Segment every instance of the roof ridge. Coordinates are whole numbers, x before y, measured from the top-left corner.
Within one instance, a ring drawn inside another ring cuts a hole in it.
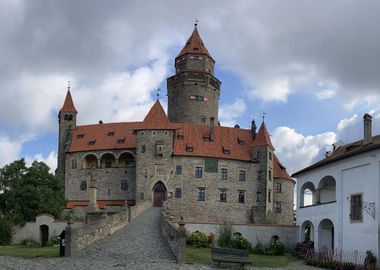
[[[197,27],[195,27],[191,35],[187,41],[185,45],[177,57],[179,57],[189,53],[203,54],[206,55],[213,60],[212,56],[209,53],[203,42],[197,29]]]

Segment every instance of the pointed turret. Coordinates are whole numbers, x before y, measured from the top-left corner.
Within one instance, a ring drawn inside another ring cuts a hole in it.
[[[70,87],[68,87],[68,89],[64,103],[61,109],[60,108],[60,112],[66,112],[77,113],[77,111],[74,105],[71,94],[70,89]]]
[[[175,127],[169,120],[160,102],[157,100],[148,113],[145,118],[141,127],[141,129],[172,129]]]
[[[266,146],[270,147],[274,150],[273,144],[272,143],[268,132],[264,121],[263,121],[258,132],[254,142],[253,145],[253,146],[258,147],[262,146]]]
[[[167,80],[168,98],[168,117],[172,123],[191,123],[210,124],[210,119],[214,118],[214,125],[218,124],[218,108],[220,92],[220,81],[214,75],[214,66],[215,62],[204,44],[199,34],[196,23],[194,30],[181,51],[175,60],[175,66],[176,74]]]

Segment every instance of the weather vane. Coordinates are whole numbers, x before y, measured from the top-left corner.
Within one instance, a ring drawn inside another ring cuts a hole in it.
[[[199,21],[196,17],[195,21],[194,26],[197,27]]]
[[[68,81],[68,90],[70,90],[70,81]]]
[[[263,111],[263,114],[262,117],[264,123],[266,113]]]
[[[157,97],[157,102],[159,99],[159,91],[161,91],[160,87],[159,89],[158,87],[156,91],[157,91],[157,95],[156,93]]]

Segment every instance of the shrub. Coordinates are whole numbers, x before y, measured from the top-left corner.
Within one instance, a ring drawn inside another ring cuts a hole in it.
[[[231,225],[227,224],[222,224],[224,225],[219,226],[218,233],[217,245],[220,247],[232,247],[233,229]]]
[[[265,248],[265,254],[268,255],[282,255],[285,251],[285,244],[280,241],[276,239],[272,239],[269,243]]]
[[[253,254],[263,255],[265,251],[264,248],[264,246],[260,243],[258,242],[252,251]]]
[[[48,242],[48,246],[55,246],[60,244],[60,237],[58,235],[50,237],[49,241]]]
[[[26,238],[21,241],[21,245],[23,245],[27,247],[40,247],[40,243],[37,241],[31,238]]]
[[[0,214],[0,245],[8,245],[11,243],[12,237],[12,232],[13,224],[11,220],[5,217],[2,217]]]
[[[234,235],[232,239],[232,248],[239,249],[245,249],[249,250],[251,249],[251,245],[249,241],[242,236],[240,235]]]
[[[215,240],[215,234],[211,233],[208,235],[208,242],[209,246],[212,246],[214,244]]]
[[[202,247],[208,247],[208,237],[203,233],[198,231],[191,233],[189,240],[190,238],[190,244],[194,246],[199,248]]]

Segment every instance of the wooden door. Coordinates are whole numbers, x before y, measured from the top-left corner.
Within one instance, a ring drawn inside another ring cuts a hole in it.
[[[154,194],[154,206],[157,207],[162,207],[163,203],[165,200],[165,192],[157,191],[155,191]]]

